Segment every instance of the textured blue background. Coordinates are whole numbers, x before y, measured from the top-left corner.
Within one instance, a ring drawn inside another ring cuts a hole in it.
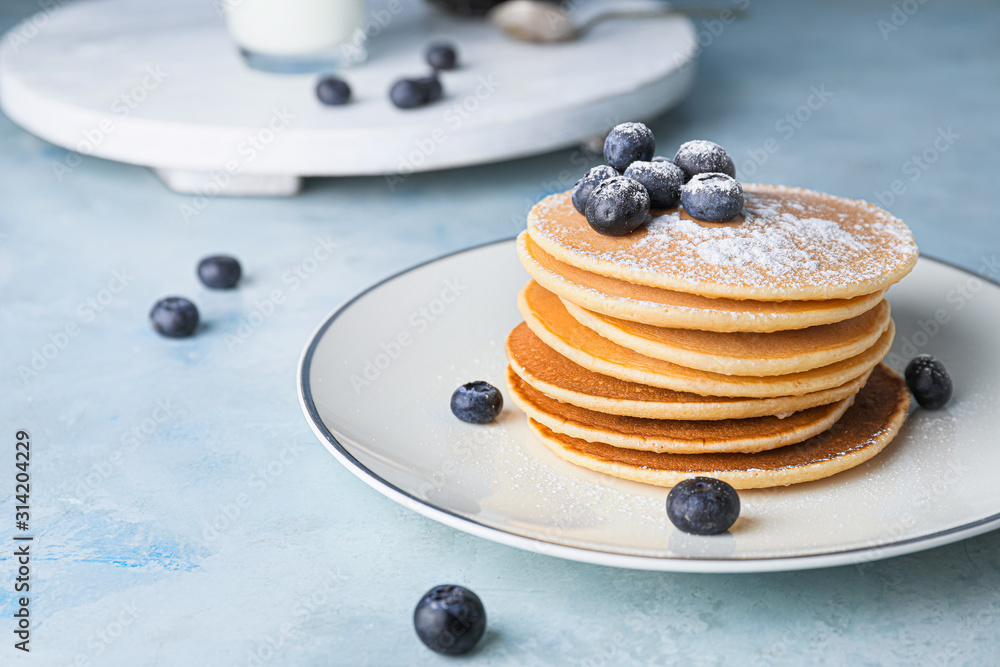
[[[0,118],[0,415],[8,460],[16,428],[30,429],[34,440],[33,526],[36,532],[33,656],[12,650],[10,584],[0,586],[2,664],[220,665],[453,664],[424,650],[411,631],[411,605],[433,584],[451,580],[475,588],[487,605],[492,630],[470,664],[786,664],[996,664],[1000,629],[1000,534],[992,533],[954,545],[865,567],[764,575],[718,576],[632,572],[566,562],[493,544],[435,524],[377,495],[337,464],[308,431],[294,392],[296,359],[311,330],[340,301],[391,272],[442,253],[513,234],[530,203],[581,174],[581,153],[569,151],[501,164],[410,177],[391,194],[383,178],[316,180],[295,200],[215,200],[188,224],[177,208],[191,199],[168,192],[148,170],[88,158],[59,179],[52,166],[68,156]],[[1000,15],[994,2],[909,2],[913,15],[883,36],[895,13],[893,3],[754,3],[746,20],[728,27],[703,50],[699,79],[688,101],[653,124],[662,147],[693,138],[713,138],[733,153],[744,179],[798,185],[874,201],[898,179],[906,190],[885,207],[911,224],[923,252],[975,269],[984,253],[1000,248],[996,178],[1000,170]],[[146,313],[155,299],[176,292],[196,299],[207,324],[200,336],[181,342],[160,339],[147,328]],[[240,256],[248,274],[242,290],[213,294],[198,286],[192,271],[197,259],[215,251]],[[287,297],[239,346],[231,344],[246,316],[276,288]],[[70,324],[77,331],[37,375],[23,379],[17,370]],[[340,245],[334,255],[296,283],[294,270],[327,238]],[[3,29],[40,7],[29,0],[5,0],[0,11]],[[924,172],[910,160],[933,146],[940,130],[957,136]],[[828,96],[799,126],[782,120],[808,102],[814,88]],[[4,547],[0,570],[8,583],[14,566]],[[117,272],[124,272],[125,289],[105,293]],[[747,169],[766,144],[777,151]],[[13,501],[5,495],[0,516],[11,517]]]

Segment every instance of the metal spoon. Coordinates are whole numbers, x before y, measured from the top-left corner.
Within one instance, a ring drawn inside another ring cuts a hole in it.
[[[551,43],[575,40],[599,24],[609,20],[649,18],[705,11],[718,14],[722,9],[690,7],[681,8],[667,7],[661,9],[608,11],[595,16],[578,25],[570,14],[556,5],[540,0],[508,0],[490,10],[487,15],[490,21],[508,35],[518,40],[539,43]],[[729,9],[734,17],[742,14],[742,10],[735,8]]]

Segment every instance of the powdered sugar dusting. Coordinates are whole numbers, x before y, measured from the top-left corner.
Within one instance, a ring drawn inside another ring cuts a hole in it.
[[[583,216],[563,214],[563,195],[555,195],[536,207],[529,221],[532,237],[546,249],[555,247],[563,260],[589,270],[607,267],[628,272],[637,282],[675,289],[710,285],[772,288],[777,285],[793,289],[851,286],[871,282],[870,292],[880,288],[883,277],[912,265],[918,251],[911,233],[902,222],[883,211],[867,204],[793,188],[747,185],[743,220],[720,224],[705,224],[691,219],[679,210],[652,219],[644,228],[628,236],[608,241],[591,232]]]

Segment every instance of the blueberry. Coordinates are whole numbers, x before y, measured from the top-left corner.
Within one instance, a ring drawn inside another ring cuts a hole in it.
[[[722,173],[734,178],[736,174],[733,162],[724,149],[714,142],[702,140],[688,141],[681,145],[674,158],[673,162],[684,171],[686,180],[690,180],[694,176],[701,173]]]
[[[320,79],[316,86],[316,95],[320,102],[326,105],[334,106],[347,104],[351,97],[351,90],[349,85],[341,79],[334,77],[325,77]]]
[[[199,263],[197,269],[198,277],[205,286],[214,289],[229,289],[235,287],[242,274],[241,266],[238,260],[230,256],[220,255],[203,258]]]
[[[741,184],[733,178],[723,173],[705,173],[695,175],[682,187],[681,201],[688,214],[697,219],[712,222],[722,222],[730,220],[740,213],[744,204],[744,196]]]
[[[725,532],[734,524],[740,514],[740,501],[736,490],[726,482],[708,477],[695,477],[684,480],[673,487],[667,497],[666,508],[669,519],[680,531],[700,535],[712,535]]]
[[[420,84],[416,79],[400,79],[395,82],[390,89],[389,96],[392,103],[397,107],[401,109],[409,109],[418,107],[424,105],[428,100],[429,91],[427,86]]]
[[[953,394],[953,385],[950,377],[941,361],[929,354],[921,354],[911,360],[905,370],[905,379],[912,394],[921,407],[929,409],[934,409],[942,407],[947,404]]]
[[[447,655],[457,655],[465,653],[472,649],[484,634],[487,622],[485,610],[481,601],[475,593],[459,585],[440,585],[434,587],[421,598],[414,611],[414,624],[417,635],[426,646],[435,652]]]
[[[610,236],[623,236],[633,231],[646,222],[650,208],[650,195],[643,186],[633,179],[622,176],[615,176],[601,182],[592,192],[586,208],[586,217],[591,227],[599,233]]]
[[[187,337],[193,334],[199,322],[199,314],[195,304],[182,297],[167,297],[157,302],[152,309],[149,316],[151,325],[161,335],[173,338]]]
[[[503,405],[503,397],[498,389],[485,381],[474,381],[463,385],[457,388],[452,395],[450,404],[453,414],[460,420],[471,423],[487,423],[493,421],[501,412]]]
[[[684,172],[670,161],[653,161],[649,162],[635,161],[624,171],[624,176],[635,180],[643,185],[649,193],[650,207],[654,209],[671,208],[677,206],[680,201],[681,189],[684,183]]]
[[[618,172],[613,168],[607,165],[602,165],[591,168],[584,177],[577,182],[573,189],[571,198],[575,208],[583,215],[586,211],[586,206],[593,191],[601,182],[609,178],[619,176]]]
[[[439,78],[437,77],[436,73],[432,73],[431,75],[414,79],[417,83],[425,88],[427,95],[427,100],[431,102],[439,100],[443,97],[443,88]]]
[[[648,161],[653,157],[655,149],[655,140],[652,132],[648,127],[641,123],[630,122],[617,125],[611,131],[605,141],[604,148],[604,155],[607,163],[622,173],[633,161]]]
[[[425,52],[425,60],[431,67],[437,70],[451,70],[457,68],[457,51],[453,44],[446,42],[436,42],[428,46]]]

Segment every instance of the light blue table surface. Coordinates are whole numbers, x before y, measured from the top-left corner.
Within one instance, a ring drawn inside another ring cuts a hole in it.
[[[1000,659],[1000,534],[993,533],[941,548],[868,566],[761,575],[692,575],[626,571],[567,562],[494,544],[434,523],[382,497],[341,467],[309,432],[295,396],[296,361],[311,331],[339,302],[390,273],[446,252],[512,235],[530,204],[581,174],[580,152],[568,151],[496,165],[411,176],[392,193],[382,178],[312,180],[300,197],[287,200],[217,199],[187,224],[178,211],[190,198],[171,193],[146,169],[90,159],[58,179],[52,166],[67,155],[0,117],[0,387],[2,534],[13,535],[13,434],[22,427],[33,435],[32,527],[34,534],[31,655],[13,650],[12,542],[2,549],[0,664],[70,665],[639,664],[996,664]],[[704,48],[698,81],[687,102],[653,124],[661,146],[710,137],[730,149],[746,180],[792,184],[874,201],[898,179],[905,190],[885,206],[910,224],[924,253],[971,268],[1000,246],[997,176],[1000,172],[1000,11],[990,2],[897,2],[878,3],[753,3],[748,19],[727,27]],[[477,590],[488,608],[490,632],[477,654],[457,662],[424,650],[411,629],[411,608],[425,589],[442,582],[459,582]],[[176,292],[197,300],[207,327],[191,340],[162,340],[149,329],[145,316],[156,299]],[[240,290],[218,294],[200,287],[192,271],[198,258],[219,251],[240,257],[248,275]],[[245,342],[231,350],[226,341],[260,300],[277,288],[288,297]],[[297,284],[291,277],[319,240],[340,244],[334,255]],[[41,6],[32,0],[7,0],[0,8],[3,29]],[[19,373],[52,340],[66,344],[33,376]],[[910,161],[948,132],[925,171]],[[795,127],[786,120],[818,90],[808,120]],[[767,145],[777,149],[751,174],[745,165]]]

